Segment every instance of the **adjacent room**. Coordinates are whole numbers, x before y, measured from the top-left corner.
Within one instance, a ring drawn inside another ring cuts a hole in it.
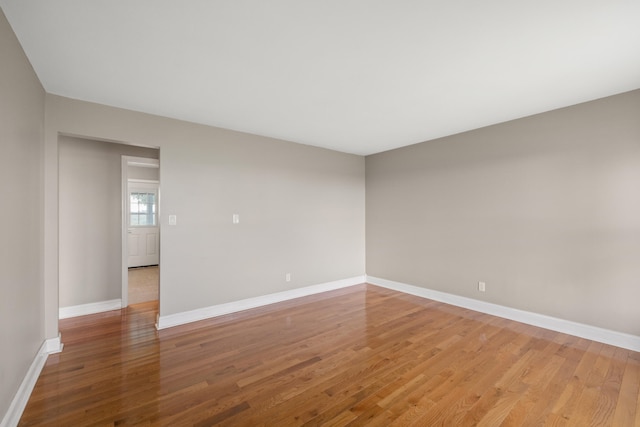
[[[503,0],[491,2],[270,2],[34,1],[0,0],[0,192],[4,209],[0,263],[0,426],[164,425],[169,426],[390,426],[534,426],[640,426],[640,25],[640,3],[631,0],[516,3]]]

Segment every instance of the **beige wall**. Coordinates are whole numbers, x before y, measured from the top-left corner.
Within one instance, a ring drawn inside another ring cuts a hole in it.
[[[121,234],[122,179],[121,172],[121,155],[152,158],[158,158],[158,150],[99,141],[60,136],[59,142],[59,307],[66,307],[121,298],[122,255]],[[157,174],[158,169],[151,169]]]
[[[6,412],[22,380],[44,339],[43,302],[43,256],[42,252],[43,210],[42,161],[44,110],[44,91],[3,14],[0,9],[0,131],[0,197],[2,209],[2,220],[0,224],[0,341],[0,421]]]
[[[632,334],[640,335],[640,157],[640,94],[639,90],[615,96],[367,157],[366,162],[367,274],[374,276]],[[487,293],[477,292],[477,281],[486,281]]]
[[[55,96],[46,95],[46,149],[45,170],[48,194],[58,194],[57,180],[58,133],[160,148],[161,192],[161,315],[165,315],[301,287],[364,275],[364,158],[323,149],[179,121]],[[45,246],[45,263],[48,291],[57,296],[57,245]],[[58,199],[46,198],[45,238],[52,242],[57,240]],[[177,214],[178,226],[167,226],[168,214]],[[46,325],[58,325],[50,306]],[[240,214],[240,224],[232,225],[233,213]],[[285,273],[292,273],[292,282],[285,282]],[[53,306],[53,296],[48,294],[46,303]]]

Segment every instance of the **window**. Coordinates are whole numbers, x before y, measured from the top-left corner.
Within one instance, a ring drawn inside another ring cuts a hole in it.
[[[154,193],[140,192],[130,192],[129,213],[129,225],[133,227],[137,226],[144,227],[156,226],[156,196]]]

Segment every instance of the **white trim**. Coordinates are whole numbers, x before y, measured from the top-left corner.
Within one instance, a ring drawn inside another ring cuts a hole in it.
[[[263,306],[292,299],[320,293],[364,283],[366,276],[357,276],[351,278],[285,291],[247,299],[211,306],[189,311],[163,316],[159,316],[156,325],[157,330],[163,329],[205,319]]]
[[[595,341],[616,346],[638,352],[640,351],[640,336],[633,335],[566,320],[477,300],[420,287],[366,275],[367,283],[409,294],[449,304],[500,317],[539,327],[584,338]]]
[[[45,350],[47,354],[54,354],[62,352],[63,346],[64,346],[62,342],[61,341],[61,335],[59,332],[58,337],[45,340]]]
[[[79,316],[121,309],[122,307],[122,299],[111,300],[74,306],[62,307],[59,308],[59,319],[62,319]]]
[[[159,184],[159,180],[138,179],[136,179],[138,178],[128,178],[128,183],[141,184],[151,184],[151,185],[155,184],[156,188]]]
[[[142,167],[153,168],[159,168],[159,160],[157,159],[144,158],[140,157],[128,156],[128,163],[127,161],[128,166]]]
[[[121,308],[126,308],[128,305],[128,169],[129,161],[135,159],[130,156],[122,155],[121,158]]]
[[[47,360],[48,355],[62,351],[62,344],[60,341],[60,335],[56,338],[48,339],[43,342],[25,375],[8,409],[0,423],[0,427],[13,427],[17,426],[41,372]]]

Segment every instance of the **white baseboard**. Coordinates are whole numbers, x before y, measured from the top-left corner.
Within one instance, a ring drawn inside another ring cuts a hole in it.
[[[59,319],[62,319],[103,312],[108,311],[122,309],[122,299],[115,299],[111,300],[74,306],[62,307],[59,308]]]
[[[199,309],[163,316],[159,316],[156,326],[159,330],[183,324],[259,307],[292,299],[320,293],[364,283],[366,276],[357,276],[351,278],[285,291],[247,299],[206,307]]]
[[[62,352],[63,347],[63,343],[61,341],[61,334],[58,334],[58,337],[49,339],[48,338],[45,342],[45,350],[47,354],[53,354]]]
[[[0,427],[13,427],[17,426],[39,376],[45,364],[49,354],[57,353],[61,351],[63,346],[60,335],[58,337],[46,340],[42,344],[39,349],[13,399],[4,417],[0,422]]]
[[[477,300],[433,290],[375,277],[367,276],[367,283],[441,302],[504,318],[539,327],[627,349],[640,352],[640,336],[633,335],[610,330],[566,320]]]

